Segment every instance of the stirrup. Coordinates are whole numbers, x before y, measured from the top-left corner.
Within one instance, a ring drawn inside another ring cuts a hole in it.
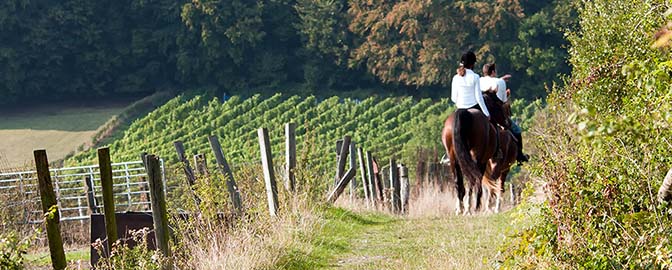
[[[440,164],[448,164],[449,166],[450,162],[450,158],[445,154],[444,154],[441,159],[440,162]]]

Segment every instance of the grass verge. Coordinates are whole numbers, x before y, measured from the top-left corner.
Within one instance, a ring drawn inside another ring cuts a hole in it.
[[[68,262],[68,266],[74,269],[88,269],[86,268],[78,268],[81,266],[87,266],[90,259],[90,250],[87,246],[86,248],[77,249],[66,251],[66,261]],[[51,269],[51,261],[49,251],[45,250],[40,252],[26,254],[25,259],[27,269]]]

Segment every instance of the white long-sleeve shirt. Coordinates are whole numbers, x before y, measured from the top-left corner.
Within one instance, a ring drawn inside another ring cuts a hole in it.
[[[482,92],[479,84],[480,80],[479,76],[470,69],[466,69],[465,76],[455,75],[452,80],[451,91],[451,99],[456,105],[457,109],[466,109],[478,104],[485,115],[489,117],[490,115],[482,96]]]
[[[481,77],[480,80],[480,87],[483,92],[488,91],[486,90],[497,88],[497,92],[496,94],[499,99],[503,102],[507,101],[506,87],[506,83],[503,79],[494,77],[487,76],[485,77]]]

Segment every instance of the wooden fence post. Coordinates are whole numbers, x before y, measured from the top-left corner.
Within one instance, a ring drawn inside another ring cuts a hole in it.
[[[370,200],[375,209],[377,195],[378,193],[376,189],[375,191],[374,185],[375,179],[375,175],[372,156],[370,151],[366,151],[366,164],[367,168],[368,178],[367,184],[369,189],[370,195]]]
[[[208,140],[209,140],[212,151],[213,150],[219,168],[221,172],[225,177],[228,191],[232,202],[235,208],[238,213],[242,213],[242,202],[239,191],[228,163],[225,158],[218,139],[216,136],[209,136]]]
[[[42,150],[35,150],[34,155],[39,184],[39,194],[40,194],[42,210],[46,217],[46,226],[50,252],[50,256],[53,269],[61,270],[67,268],[66,259],[63,247],[63,243],[60,231],[60,215],[58,211],[56,196],[53,187],[50,174],[46,150],[40,149]]]
[[[116,242],[118,238],[114,197],[113,186],[113,180],[110,156],[108,147],[104,147],[102,148],[98,148],[97,152],[99,161],[100,176],[103,195],[103,201],[105,225],[107,237],[107,251],[111,252],[112,245]]]
[[[183,163],[183,169],[185,173],[188,183],[190,191],[195,203],[196,208],[198,209],[201,202],[200,198],[196,195],[194,191],[194,187],[196,179],[194,172],[190,164],[188,159],[186,158],[184,146],[182,142],[178,140],[174,142],[175,149],[178,155],[178,159]]]
[[[363,151],[361,147],[358,147],[357,150],[358,159],[359,163],[359,169],[361,173],[362,185],[363,185],[366,204],[367,208],[371,207],[370,206],[371,200],[370,202],[371,195],[369,186],[368,181],[367,167],[365,163]]]
[[[390,160],[390,187],[392,190],[391,198],[392,208],[394,213],[400,213],[401,211],[400,184],[399,175],[399,171],[395,161],[392,157]]]
[[[270,142],[267,129],[265,128],[258,128],[258,134],[262,164],[265,181],[266,191],[268,200],[269,210],[271,216],[277,216],[278,208],[278,198],[276,182],[274,171]]]
[[[399,171],[400,187],[401,209],[402,214],[408,214],[408,207],[410,192],[409,187],[410,189],[409,173],[408,168],[402,164],[399,164],[399,168],[398,166]]]
[[[355,170],[355,175],[356,173],[356,147],[354,142],[351,142],[349,148],[349,156],[350,154],[349,161],[349,168]],[[351,179],[351,184],[349,190],[351,203],[353,199],[354,199],[357,186],[357,184],[356,177],[353,177],[352,181]]]
[[[349,181],[354,178],[355,174],[355,170],[354,168],[350,168],[345,174],[339,181],[339,182],[335,188],[328,196],[327,201],[330,203],[334,203],[343,192]]]
[[[191,167],[188,159],[186,158],[184,146],[182,142],[178,140],[174,142],[174,146],[176,150],[178,157],[179,161],[183,163],[183,169],[185,173],[189,186],[192,187],[195,183],[195,176],[192,167]]]
[[[333,184],[337,185],[341,179],[345,171],[346,160],[347,160],[350,147],[351,137],[346,135],[343,139],[339,150],[337,164],[337,169],[335,177],[335,183]]]
[[[98,214],[99,212],[93,189],[94,185],[93,181],[91,177],[87,175],[88,176],[84,176],[84,182],[86,187],[87,201],[89,210],[94,214]]]
[[[154,155],[147,155],[146,158],[148,182],[149,182],[150,194],[153,222],[155,234],[156,246],[166,258],[170,258],[169,237],[169,232],[167,210],[163,185],[161,169],[158,157]]]
[[[381,169],[376,160],[375,157],[371,156],[372,158],[374,177],[372,178],[373,180],[373,186],[376,193],[378,202],[383,203],[385,198],[384,193],[384,187],[382,181],[382,177],[380,169]]]
[[[204,176],[208,176],[209,174],[207,166],[207,162],[205,154],[201,153],[200,153],[193,156],[194,162],[195,170],[199,175]]]
[[[148,155],[147,152],[142,152],[140,155],[141,160],[143,163],[143,165],[146,171],[147,168],[146,157]]]
[[[295,133],[296,125],[293,123],[287,123],[285,126],[286,148],[286,171],[285,188],[292,193],[296,192],[295,191],[295,185],[296,179],[295,175],[296,161],[296,142]]]

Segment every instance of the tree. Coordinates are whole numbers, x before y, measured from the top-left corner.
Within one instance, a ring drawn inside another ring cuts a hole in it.
[[[351,55],[351,66],[365,65],[368,71],[385,83],[397,83],[416,86],[447,85],[452,77],[461,52],[468,50],[475,50],[482,60],[504,52],[514,38],[505,34],[511,30],[523,16],[522,10],[517,0],[479,1],[441,1],[421,0],[399,1],[377,1],[351,0],[349,13],[352,17],[349,29],[361,38],[361,44],[357,44]]]
[[[545,86],[562,83],[562,75],[568,75],[571,71],[568,63],[567,42],[564,37],[564,32],[575,28],[577,15],[575,7],[570,0],[557,0],[555,1],[525,1],[521,4],[525,12],[525,17],[521,22],[517,32],[517,41],[510,51],[509,57],[512,69],[521,80],[514,80],[514,84],[516,95],[531,98],[537,98],[546,96]]]

